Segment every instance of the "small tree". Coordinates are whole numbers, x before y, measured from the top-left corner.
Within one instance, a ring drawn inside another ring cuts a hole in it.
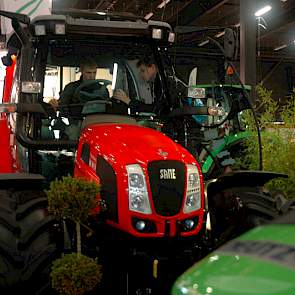
[[[91,291],[100,281],[102,277],[101,267],[96,260],[90,258],[85,255],[74,253],[64,255],[61,259],[54,260],[51,273],[52,283],[53,288],[57,290],[60,294],[73,295],[82,295],[86,292]]]
[[[100,188],[96,183],[92,182],[79,178],[74,178],[70,176],[64,176],[61,180],[57,179],[50,183],[50,189],[46,192],[48,197],[49,211],[53,214],[59,218],[66,218],[71,220],[75,222],[76,226],[77,242],[77,252],[81,254],[81,232],[80,227],[81,223],[85,221],[91,212],[95,207],[99,206],[99,202],[97,198],[98,193]]]
[[[52,282],[52,286],[61,294],[72,295],[77,294],[81,295],[95,287],[101,281],[101,267],[96,260],[81,254],[81,223],[85,221],[93,209],[100,205],[97,197],[100,187],[95,183],[79,178],[74,178],[70,176],[64,176],[61,180],[57,179],[51,182],[49,190],[46,193],[48,197],[49,211],[59,218],[66,218],[74,221],[76,225],[77,245],[77,253],[73,253],[64,255],[60,258],[54,261],[51,274]]]

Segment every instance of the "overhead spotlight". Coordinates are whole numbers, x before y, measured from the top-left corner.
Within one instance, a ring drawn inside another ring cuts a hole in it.
[[[169,0],[164,0],[164,1],[160,3],[157,7],[157,8],[161,9],[162,8],[171,1]]]
[[[149,19],[153,16],[153,12],[148,13],[144,18],[147,20]]]
[[[209,40],[208,39],[198,44],[199,47],[201,47],[209,43]]]
[[[217,38],[219,38],[225,35],[225,31],[223,31],[218,33],[214,36]]]
[[[274,47],[274,51],[278,51],[283,49],[287,47],[287,45],[285,44],[282,45],[275,48]]]
[[[255,12],[255,16],[259,17],[270,11],[272,8],[270,5],[268,5],[264,7]]]
[[[106,12],[101,11],[97,11],[99,12],[95,12],[99,15],[103,15],[102,16],[106,15]]]

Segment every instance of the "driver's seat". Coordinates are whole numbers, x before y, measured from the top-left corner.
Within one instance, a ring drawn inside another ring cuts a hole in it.
[[[70,103],[62,106],[60,115],[68,118],[69,123],[64,129],[63,135],[71,139],[77,139],[80,131],[80,127],[82,119],[85,114],[93,113],[98,111],[103,112],[105,108],[105,102],[110,100],[109,92],[106,86],[110,84],[111,81],[100,79],[90,80],[84,81],[76,88],[72,97],[74,103]],[[95,101],[99,102],[94,104]]]

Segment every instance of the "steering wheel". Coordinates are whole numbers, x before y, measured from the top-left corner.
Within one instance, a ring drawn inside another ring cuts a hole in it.
[[[93,103],[96,101],[96,105],[100,104],[100,105],[104,104],[105,105],[110,104],[109,92],[106,87],[112,83],[110,80],[102,79],[98,79],[94,80],[87,80],[82,82],[75,90],[73,95],[73,99],[74,103],[67,104],[60,107],[62,116],[75,118],[81,118],[81,115],[83,115],[83,109],[88,103],[92,105],[86,107],[89,109],[93,108]],[[88,113],[88,110],[85,111]]]
[[[109,93],[107,89],[107,86],[112,84],[113,83],[109,80],[103,79],[94,79],[96,80],[91,80],[83,81],[76,89],[73,96],[75,100],[83,103],[84,102],[96,100],[109,100]]]

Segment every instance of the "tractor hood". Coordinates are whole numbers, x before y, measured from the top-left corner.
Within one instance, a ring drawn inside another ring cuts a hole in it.
[[[148,163],[148,161],[163,160],[167,160],[188,161],[192,163],[196,161],[190,153],[178,144],[160,132],[153,129],[137,125],[117,124],[97,124],[85,128],[82,133],[82,138],[85,137],[91,139],[91,143],[99,153],[102,156],[109,161],[117,164]]]
[[[275,223],[258,227],[229,242],[189,269],[176,281],[173,288],[172,295],[189,294],[209,294],[208,290],[217,295],[260,295],[265,294],[282,295],[280,294],[288,295],[295,294],[295,263],[294,259],[295,243],[295,212],[291,212],[280,220],[275,221]]]

